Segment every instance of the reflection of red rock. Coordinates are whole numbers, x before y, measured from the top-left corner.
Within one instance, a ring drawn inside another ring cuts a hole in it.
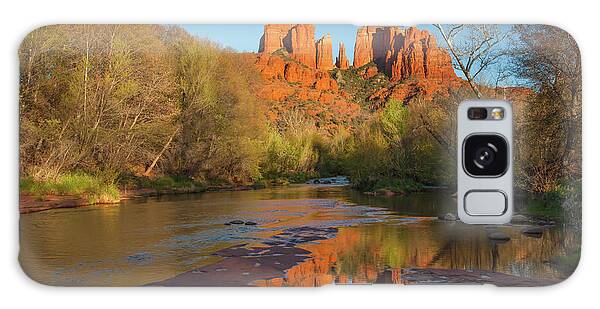
[[[398,81],[407,78],[452,79],[457,78],[453,70],[450,56],[445,49],[438,47],[434,36],[427,31],[412,27],[405,29],[398,27],[369,27],[360,27],[357,32],[354,57],[354,66],[359,67],[374,62],[380,70],[390,77],[392,81]]]
[[[338,55],[336,59],[336,67],[340,69],[347,69],[349,66],[349,62],[346,55],[345,51],[345,47],[342,41],[339,44],[339,50]]]
[[[316,68],[322,70],[332,70],[333,66],[332,43],[330,34],[328,34],[323,37],[317,41],[316,46],[317,59],[316,62]]]

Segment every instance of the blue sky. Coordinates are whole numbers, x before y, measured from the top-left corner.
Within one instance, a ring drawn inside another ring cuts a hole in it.
[[[235,24],[233,25],[182,25],[182,27],[192,34],[201,38],[205,38],[219,43],[226,47],[230,47],[237,51],[244,52],[248,51],[257,53],[260,39],[263,33],[263,25],[251,24],[249,25]],[[351,63],[353,58],[353,52],[356,33],[358,26],[350,25],[326,25],[317,24],[315,27],[315,41],[328,33],[331,34],[333,49],[334,60],[338,54],[339,42],[344,42],[347,56]]]
[[[215,25],[180,25],[191,34],[196,36],[220,43],[224,47],[228,47],[241,52],[258,52],[259,42],[263,32],[264,25],[260,24],[217,24]],[[348,59],[352,64],[355,39],[356,33],[358,26],[346,24],[315,24],[315,41],[327,33],[331,34],[334,60],[338,54],[339,42],[344,42]],[[417,25],[418,28],[427,30],[436,36],[437,41],[439,46],[445,46],[442,38],[437,29],[432,25]],[[504,83],[504,85],[515,84],[515,80],[509,80]],[[463,77],[462,73],[457,70],[457,75]]]

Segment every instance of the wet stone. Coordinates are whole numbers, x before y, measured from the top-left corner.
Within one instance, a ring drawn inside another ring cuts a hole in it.
[[[134,254],[127,257],[127,260],[132,263],[139,264],[144,264],[149,262],[152,258],[151,254],[147,252],[142,252],[140,253]]]
[[[529,218],[523,215],[517,214],[518,215],[513,215],[511,219],[511,223],[525,223],[529,222]]]
[[[508,241],[510,240],[510,236],[502,232],[493,232],[487,235],[490,240],[501,241]]]
[[[539,227],[525,227],[521,232],[526,236],[531,237],[538,238],[542,237],[544,230],[543,228]]]
[[[456,221],[457,219],[457,218],[454,214],[450,213],[445,213],[447,214],[441,215],[437,218],[444,221]]]

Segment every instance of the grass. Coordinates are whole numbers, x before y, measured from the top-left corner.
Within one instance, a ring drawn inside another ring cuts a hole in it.
[[[154,178],[142,177],[138,177],[131,175],[122,176],[118,181],[119,186],[113,183],[104,181],[100,177],[84,173],[70,173],[61,175],[54,180],[41,181],[37,181],[31,178],[25,178],[20,180],[20,192],[41,198],[51,195],[64,196],[75,196],[80,198],[87,199],[90,204],[103,203],[114,203],[120,200],[120,192],[119,187],[123,189],[135,189],[152,188],[159,192],[162,191],[184,189],[195,192],[200,192],[205,190],[205,184],[191,179],[178,177],[165,176]]]
[[[30,178],[25,178],[20,181],[20,191],[24,193],[40,197],[48,195],[69,195],[76,196],[87,199],[91,203],[102,203],[115,202],[119,200],[120,196],[118,188],[113,184],[104,182],[98,177],[82,173],[72,173],[61,175],[54,180],[44,181],[37,181]]]

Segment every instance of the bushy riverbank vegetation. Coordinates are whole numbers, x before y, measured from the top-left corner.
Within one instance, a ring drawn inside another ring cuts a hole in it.
[[[120,194],[119,190],[115,185],[104,182],[100,178],[81,173],[64,173],[53,179],[40,181],[30,178],[23,178],[20,182],[20,191],[35,196],[40,197],[48,195],[71,195],[85,199],[90,203],[110,203],[120,200]]]
[[[251,185],[258,187],[304,181],[317,177],[348,175],[355,187],[362,191],[388,190],[399,193],[419,190],[424,185],[453,186],[456,165],[455,113],[458,103],[477,94],[458,88],[447,97],[428,99],[416,96],[408,103],[390,99],[375,112],[366,108],[354,123],[333,133],[324,131],[299,111],[290,110],[273,124],[265,116],[269,105],[255,97],[262,83],[250,58],[194,37],[177,27],[145,25],[56,25],[33,30],[24,40],[20,49],[20,157],[21,191],[30,194],[80,195],[93,200],[118,199],[119,190],[135,188],[192,188],[196,190],[212,186]],[[525,99],[514,103],[518,115],[516,148],[518,185],[521,190],[541,194],[554,194],[567,187],[560,184],[580,182],[581,171],[581,87],[579,59],[571,38],[556,28],[531,26],[514,30],[519,41],[507,55],[513,64],[510,74],[526,81],[533,90]],[[348,74],[353,80],[347,90],[364,92],[360,98],[364,99],[369,86],[351,69]],[[479,90],[484,97],[503,98],[497,89],[487,85]]]

